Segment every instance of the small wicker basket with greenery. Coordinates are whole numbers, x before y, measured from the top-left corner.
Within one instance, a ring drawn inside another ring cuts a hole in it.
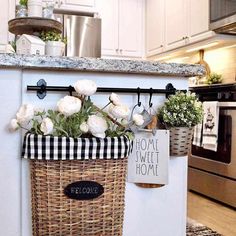
[[[158,114],[158,118],[161,124],[170,130],[170,155],[186,155],[188,151],[192,136],[193,127],[201,122],[203,118],[203,110],[202,103],[198,99],[194,93],[187,92],[187,93],[182,92],[178,91],[175,95],[171,95],[165,102],[163,106],[159,109]]]

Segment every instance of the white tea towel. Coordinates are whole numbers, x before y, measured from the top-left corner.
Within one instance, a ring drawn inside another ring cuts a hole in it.
[[[193,140],[192,144],[196,146],[201,147],[202,145],[202,129],[203,125],[202,127],[202,121],[201,123],[195,126],[194,129],[193,136]]]
[[[203,102],[204,117],[203,120],[203,135],[202,144],[203,148],[211,150],[216,152],[217,151],[218,131],[219,115],[219,111],[218,102],[214,101],[210,102]]]

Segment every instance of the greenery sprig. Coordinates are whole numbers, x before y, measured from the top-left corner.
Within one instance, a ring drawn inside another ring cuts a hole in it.
[[[43,31],[40,33],[40,37],[44,42],[51,41],[60,41],[65,43],[66,45],[67,40],[64,36],[64,39],[61,34],[55,31]]]
[[[27,6],[28,2],[28,0],[20,0],[19,4],[20,2],[20,5],[25,6]]]
[[[220,83],[222,82],[222,75],[215,73],[211,73],[207,78],[207,82],[206,80],[207,84],[210,84],[208,85]]]

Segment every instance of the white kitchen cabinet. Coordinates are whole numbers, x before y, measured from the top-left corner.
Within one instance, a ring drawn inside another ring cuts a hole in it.
[[[98,0],[97,3],[97,9],[102,20],[102,56],[128,57],[140,57],[142,56],[144,40],[143,39],[143,27],[144,17],[143,13],[144,9],[143,0]]]
[[[119,52],[119,40],[118,19],[118,10],[119,2],[116,0],[98,0],[97,5],[97,10],[98,8],[99,15],[102,19],[102,55],[117,55]]]
[[[188,2],[187,0],[188,6],[189,11],[187,23],[188,21],[188,34],[187,43],[192,43],[200,41],[206,39],[215,35],[214,31],[209,31],[209,1],[205,0],[197,0],[199,1],[193,0],[189,0]]]
[[[214,35],[215,32],[209,31],[209,0],[174,0],[176,1],[169,0],[165,0],[165,20],[166,18],[165,33],[166,37],[165,50],[166,51],[173,49],[193,43],[206,39]]]
[[[146,3],[146,53],[147,57],[162,53],[168,51],[191,44],[198,42],[211,37],[215,35],[214,31],[209,31],[209,0],[174,0],[147,0]]]
[[[187,35],[187,23],[186,19],[187,11],[186,0],[174,0],[176,1],[170,0],[165,0],[165,22],[166,20],[165,27],[165,50],[170,50],[185,45],[185,43]]]
[[[55,8],[69,10],[74,11],[78,11],[91,12],[95,11],[95,0],[55,0]],[[44,0],[45,2],[48,0]]]
[[[164,29],[165,31],[164,24],[165,23],[164,16],[165,16],[164,11],[164,0],[148,0],[148,4],[146,6],[146,56],[150,56],[154,54],[158,54],[163,52],[164,48],[164,42],[165,38]],[[155,16],[155,20],[153,20],[153,16]]]
[[[8,44],[8,42],[13,40],[14,36],[8,32],[8,22],[9,20],[14,18],[15,16],[15,0],[10,0],[6,1],[4,0],[0,0],[1,9],[0,20],[0,51],[4,51],[6,47],[6,44]]]

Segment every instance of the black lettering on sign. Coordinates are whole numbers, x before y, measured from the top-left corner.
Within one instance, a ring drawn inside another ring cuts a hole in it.
[[[104,193],[104,187],[100,184],[96,182],[92,181],[80,181],[72,183],[65,187],[64,192],[64,194],[68,197],[72,199],[81,200],[90,200],[98,197]]]

